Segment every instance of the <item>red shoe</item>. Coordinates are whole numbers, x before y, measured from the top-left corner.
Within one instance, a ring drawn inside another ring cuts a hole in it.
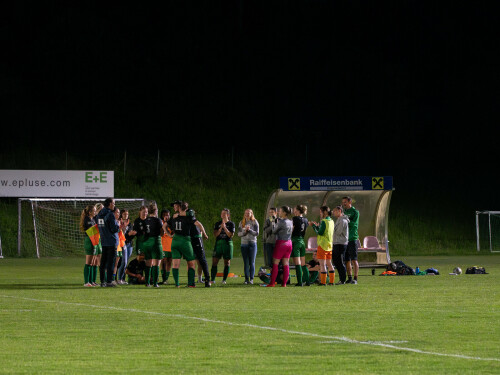
[[[269,284],[265,287],[275,287],[275,284]]]
[[[196,288],[196,286],[194,285],[188,285],[189,288]]]
[[[286,284],[283,285],[282,283],[281,287],[286,287]]]

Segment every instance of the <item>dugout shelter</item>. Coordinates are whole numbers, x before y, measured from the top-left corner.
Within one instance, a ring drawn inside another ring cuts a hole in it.
[[[376,177],[370,176],[354,177],[280,177],[280,188],[273,191],[267,200],[265,216],[267,219],[269,209],[273,207],[288,206],[292,208],[299,204],[307,205],[308,210],[305,216],[311,221],[319,222],[319,208],[324,205],[331,208],[340,205],[343,197],[350,196],[353,200],[353,205],[360,213],[358,232],[359,236],[359,244],[358,260],[360,267],[383,267],[390,263],[388,231],[388,222],[390,201],[394,189],[391,176],[384,176]],[[313,252],[316,247],[316,234],[310,226],[306,232],[305,240],[309,252]]]

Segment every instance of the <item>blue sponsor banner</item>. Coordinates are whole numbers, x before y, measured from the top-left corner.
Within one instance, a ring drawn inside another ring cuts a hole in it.
[[[393,183],[392,176],[340,176],[318,177],[291,177],[280,177],[280,188],[285,191],[332,191],[336,190],[341,191],[347,190],[351,191],[368,190],[393,190]]]

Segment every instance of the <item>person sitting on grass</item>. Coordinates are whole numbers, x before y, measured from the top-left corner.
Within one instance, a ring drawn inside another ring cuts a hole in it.
[[[129,279],[128,283],[134,285],[145,284],[145,278],[143,275],[145,268],[146,268],[145,255],[144,253],[139,253],[136,258],[129,262],[126,268],[126,273]]]
[[[319,284],[318,275],[319,277],[320,267],[320,263],[317,258],[317,251],[314,251],[312,255],[312,260],[306,263],[306,267],[308,268],[309,273],[309,277],[308,284],[306,281],[306,285],[310,285],[314,283]]]
[[[265,269],[261,267],[258,272],[257,276],[262,280],[264,284],[261,284],[261,286],[266,286],[270,283],[271,279],[271,274],[266,271]],[[283,266],[281,261],[278,266],[278,271],[276,279],[276,283],[281,284],[283,280]],[[288,279],[287,284],[290,284],[290,279]]]

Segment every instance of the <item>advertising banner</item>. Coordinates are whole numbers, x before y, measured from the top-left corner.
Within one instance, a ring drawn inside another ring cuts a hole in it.
[[[280,188],[285,191],[343,191],[350,190],[354,191],[359,190],[393,190],[393,185],[392,176],[334,176],[332,177],[280,177]]]
[[[24,197],[47,198],[105,198],[114,196],[114,171],[90,171],[58,170],[0,170],[0,197]]]

